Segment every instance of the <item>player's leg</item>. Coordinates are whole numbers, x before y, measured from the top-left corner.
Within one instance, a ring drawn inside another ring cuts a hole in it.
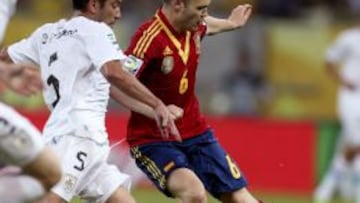
[[[169,143],[161,143],[149,144],[144,146],[131,148],[131,154],[135,159],[138,166],[148,177],[162,193],[169,197],[178,198],[183,203],[201,203],[206,202],[206,192],[204,186],[194,172],[189,169],[188,161],[185,155],[176,147],[172,143],[168,142]]]
[[[329,167],[322,180],[316,189],[314,193],[314,202],[323,202],[330,201],[336,191],[339,189],[341,181],[344,181],[348,173],[351,173],[351,166],[350,168],[351,163],[348,162],[346,158],[346,145],[345,141],[346,139],[344,133],[341,133],[337,141],[337,145],[333,159]]]
[[[24,173],[31,176],[31,178],[23,176],[24,177],[13,177],[13,183],[20,186],[17,195],[19,198],[29,196],[29,193],[43,195],[44,192],[49,190],[54,185],[55,185],[60,178],[60,168],[56,156],[44,146],[41,136],[37,129],[26,119],[20,115],[11,108],[0,103],[0,112],[2,113],[0,117],[0,160],[5,163],[18,166],[22,168]],[[12,187],[5,187],[2,191],[6,193],[7,190],[12,190]],[[28,197],[30,201],[32,198]],[[30,185],[27,188],[26,185]],[[9,193],[15,191],[9,191]]]
[[[89,139],[83,138],[74,134],[55,137],[47,144],[58,156],[60,160],[62,173],[62,178],[56,186],[52,188],[50,193],[41,201],[45,203],[51,202],[52,203],[62,203],[69,202],[75,196],[80,194],[86,186],[93,182],[100,170],[99,166],[101,166],[102,162],[107,157],[107,153],[102,149],[104,148],[108,149],[107,143],[97,143]]]
[[[199,178],[198,178],[194,172],[186,168],[181,168],[174,170],[170,175],[168,179],[168,190],[176,197],[181,200],[182,203],[205,203],[207,198],[206,190],[205,189]]]
[[[316,189],[314,194],[314,198],[315,202],[323,202],[330,201],[334,194],[338,188],[341,180],[346,173],[347,170],[346,167],[347,164],[344,157],[342,153],[340,153],[335,156],[333,161],[330,167],[326,173],[323,179],[319,185]]]
[[[110,197],[106,202],[107,203],[134,203],[136,202],[134,198],[131,195],[128,190],[122,187],[119,187]]]
[[[90,202],[96,202],[101,203],[105,202],[108,203],[135,203],[135,199],[130,195],[131,180],[129,175],[122,173],[118,170],[116,166],[107,164],[105,159],[101,167],[101,170],[97,173],[97,177],[91,182],[89,186],[85,188],[80,194],[83,199]]]
[[[24,176],[26,175],[7,177],[12,182],[8,186],[12,184],[17,188],[16,193],[16,199],[22,198],[22,201],[13,201],[16,202],[25,202],[38,199],[46,195],[55,184],[60,180],[61,176],[60,166],[55,154],[46,146],[33,161],[23,167],[23,173],[30,176]],[[15,192],[10,190],[8,194],[14,193]],[[56,203],[56,201],[48,201],[52,202]],[[12,200],[15,200],[14,196]]]
[[[224,203],[258,203],[259,201],[255,199],[251,193],[246,189],[247,183],[234,160],[230,156],[220,145],[210,129],[209,131],[195,138],[185,141],[192,146],[198,146],[196,147],[186,147],[186,153],[187,157],[190,157],[190,164],[204,185],[207,191]]]
[[[354,189],[354,197],[355,203],[360,203],[360,152],[359,154],[355,156],[353,163],[354,177],[354,185],[353,183]]]
[[[52,193],[48,195],[42,202],[61,203],[68,202],[76,195],[86,201],[103,203],[104,202],[133,203],[135,202],[128,191],[130,187],[130,180],[129,176],[120,173],[115,166],[108,165],[106,162],[109,154],[110,149],[107,141],[100,143],[90,138],[72,135],[54,138],[49,144],[56,153],[61,154],[62,171],[64,175],[59,183],[52,189]],[[92,135],[95,137],[107,137],[99,132],[84,132],[84,134]]]
[[[119,169],[122,172],[130,176],[131,180],[132,187],[136,187],[144,178],[146,178],[142,171],[138,168],[136,164],[134,158],[133,160],[129,152],[129,147],[121,144],[117,144],[119,145],[111,146],[111,151],[109,157],[109,163],[115,164]]]
[[[260,201],[255,199],[251,193],[246,189],[248,188],[241,188],[243,189],[239,189],[233,192],[225,193],[222,194],[220,198],[221,202],[226,203],[259,203]]]
[[[36,200],[43,196],[46,192],[44,188],[40,182],[36,179],[30,176],[22,175],[17,175],[15,176],[4,176],[0,177],[0,198],[2,203],[13,203],[26,202]]]
[[[360,119],[360,108],[357,106],[352,106],[354,107],[352,112],[349,112],[345,125],[345,127],[347,135],[347,146],[349,150],[348,155],[349,153],[348,158],[352,165],[352,171],[354,176],[353,181],[354,179],[353,184],[354,192],[353,190],[355,201],[356,203],[360,203],[360,149],[360,127],[359,123]]]
[[[49,147],[44,147],[44,148],[34,160],[28,164],[24,166],[23,167],[23,172],[39,180],[47,191],[51,191],[49,190],[60,180],[61,176],[61,174],[60,165],[56,155],[52,151]]]

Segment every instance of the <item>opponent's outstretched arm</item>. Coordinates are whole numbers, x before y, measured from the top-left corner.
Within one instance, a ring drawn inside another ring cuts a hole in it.
[[[151,119],[156,119],[156,115],[153,109],[149,106],[144,103],[140,102],[140,101],[133,98],[123,92],[117,88],[113,86],[111,86],[110,91],[110,96],[116,101],[121,104],[125,107],[130,110],[144,115]],[[167,106],[167,110],[168,109],[171,115],[170,115],[173,120],[176,120],[182,117],[184,112],[182,111],[184,110],[179,107],[175,105],[171,104]]]
[[[41,78],[39,70],[30,64],[16,64],[5,62],[0,60],[0,80],[4,82],[8,88],[20,94],[25,96],[29,96],[38,93],[42,89]]]
[[[224,19],[222,18],[218,18],[211,16],[209,16],[205,17],[205,21],[207,25],[207,35],[212,35],[223,32],[229,31],[243,27],[247,22],[252,12],[252,6],[249,4],[245,4],[243,5],[239,5],[233,9],[231,13],[228,18]]]
[[[162,101],[158,98],[139,81],[132,75],[123,69],[121,61],[113,60],[115,61],[110,61],[104,64],[101,71],[104,76],[112,85],[131,97],[138,101],[142,102],[152,108],[155,113],[155,117],[160,131],[164,139],[166,139],[171,135],[180,141],[181,139],[179,132],[175,124],[173,119],[171,119],[171,114],[167,108]]]

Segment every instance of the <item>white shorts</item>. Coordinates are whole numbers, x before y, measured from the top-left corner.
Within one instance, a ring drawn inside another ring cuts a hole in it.
[[[63,176],[61,180],[52,190],[53,192],[57,194],[65,200],[69,201],[76,195],[80,196],[83,199],[93,202],[105,202],[113,193],[117,188],[121,186],[126,189],[130,190],[131,182],[129,176],[120,172],[116,167],[107,163],[108,154],[110,149],[108,143],[102,144],[96,142],[88,138],[73,136],[75,135],[67,135],[53,138],[49,145],[55,153],[59,156],[62,168]]]
[[[339,99],[339,114],[341,123],[342,131],[344,138],[345,145],[360,146],[360,100],[358,97],[346,94],[342,94],[340,98]]]
[[[43,149],[44,148],[44,144],[42,140],[40,132],[26,119],[10,107],[0,103],[0,163],[12,165],[23,166],[34,160]]]

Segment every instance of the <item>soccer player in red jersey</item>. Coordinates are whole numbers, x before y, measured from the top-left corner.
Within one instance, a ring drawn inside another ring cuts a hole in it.
[[[226,151],[220,146],[211,129],[200,112],[198,100],[195,95],[195,78],[199,59],[201,39],[206,35],[214,34],[239,28],[246,24],[252,10],[251,5],[240,5],[234,8],[226,20],[208,16],[208,7],[211,0],[163,0],[163,4],[152,19],[140,26],[133,37],[126,53],[128,57],[123,65],[132,73],[159,98],[167,104],[174,104],[184,110],[183,117],[178,119],[176,123],[181,135],[182,142],[177,141],[174,136],[163,140],[157,127],[156,122],[136,112],[132,112],[128,127],[127,139],[131,147],[132,156],[136,159],[137,164],[142,170],[165,195],[179,199],[184,203],[199,203],[206,202],[206,190],[221,201],[225,203],[259,203],[246,188],[247,183],[234,161]]]

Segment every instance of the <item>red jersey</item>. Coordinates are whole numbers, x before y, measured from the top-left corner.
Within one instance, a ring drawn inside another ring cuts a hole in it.
[[[184,109],[184,116],[175,122],[183,139],[191,138],[200,134],[207,130],[208,126],[203,116],[200,112],[199,103],[195,95],[195,84],[196,72],[199,60],[200,48],[200,41],[206,32],[206,25],[199,25],[197,32],[191,32],[177,33],[170,24],[159,8],[154,18],[140,26],[131,41],[126,53],[130,57],[134,57],[143,63],[138,68],[132,71],[143,84],[167,105],[174,104]],[[154,142],[163,141],[155,121],[148,118],[138,113],[132,112],[128,125],[127,138],[130,146],[134,146]]]

